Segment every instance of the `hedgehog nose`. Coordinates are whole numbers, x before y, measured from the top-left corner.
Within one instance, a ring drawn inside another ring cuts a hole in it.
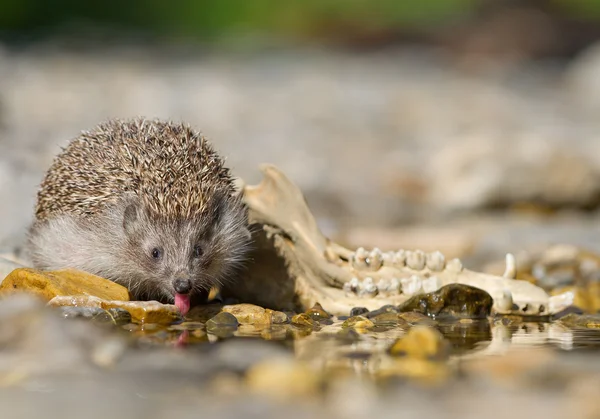
[[[175,290],[178,294],[186,294],[190,292],[192,288],[191,280],[183,278],[178,278],[173,281],[173,286]]]

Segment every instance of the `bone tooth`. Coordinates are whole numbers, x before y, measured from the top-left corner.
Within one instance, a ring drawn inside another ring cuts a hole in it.
[[[461,261],[457,258],[453,258],[455,259],[452,259],[446,263],[446,270],[453,273],[459,273],[463,270],[463,266]]]
[[[395,277],[393,277],[390,281],[390,283],[388,289],[392,294],[399,294],[400,292],[400,288],[401,284],[399,279]]]
[[[360,270],[367,268],[367,262],[368,254],[366,250],[362,247],[359,247],[354,254],[352,260],[352,264],[355,269]]]
[[[503,275],[504,278],[512,279],[516,279],[517,274],[516,259],[514,255],[510,253],[506,253],[506,266],[505,271]]]
[[[413,251],[407,251],[406,259],[406,263],[408,267],[414,270],[423,270],[425,266],[426,259],[424,251],[419,250]]]
[[[383,253],[382,257],[384,266],[393,266],[394,262],[394,259],[395,255],[393,251],[391,251]]]
[[[574,304],[574,298],[575,294],[571,291],[569,291],[553,296],[549,297],[548,306],[548,310],[550,314],[555,314],[565,309],[570,306]]]
[[[383,264],[383,255],[380,249],[376,248],[374,248],[369,254],[367,261],[367,265],[368,264],[370,269],[375,270],[379,270]]]
[[[440,251],[435,251],[426,255],[426,264],[428,268],[432,271],[436,271],[438,272],[443,270],[445,266],[445,257]]]
[[[402,285],[402,293],[408,296],[411,296],[420,293],[422,290],[422,282],[421,278],[417,275],[413,275],[409,278],[405,278],[400,281]]]
[[[348,295],[351,295],[356,294],[359,288],[360,283],[358,279],[359,278],[353,277],[351,280],[343,284],[343,288],[344,292]]]
[[[501,313],[508,313],[512,311],[514,304],[512,294],[510,290],[504,289],[501,295],[494,299],[495,306],[497,311]]]
[[[342,288],[346,295],[352,294],[354,293],[350,281],[344,283]]]
[[[404,267],[406,263],[406,251],[402,249],[401,249],[394,253],[393,262],[394,266],[397,267]]]
[[[360,288],[360,295],[362,296],[369,297],[373,297],[377,295],[378,291],[377,287],[374,283],[373,279],[370,277],[366,277],[363,281]]]
[[[383,278],[379,280],[377,284],[377,287],[380,292],[388,292],[389,290],[390,282]]]
[[[442,285],[442,281],[436,276],[432,276],[422,281],[422,288],[425,293],[433,292],[438,290]]]

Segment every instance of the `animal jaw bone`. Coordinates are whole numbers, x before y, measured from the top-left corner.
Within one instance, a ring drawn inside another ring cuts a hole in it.
[[[359,306],[375,309],[387,304],[400,304],[412,295],[436,290],[442,286],[454,283],[470,285],[487,291],[493,297],[495,312],[505,314],[524,314],[528,316],[547,316],[563,309],[570,304],[570,299],[563,296],[550,298],[544,290],[528,282],[510,278],[516,271],[514,256],[507,255],[506,276],[502,277],[466,270],[458,259],[447,260],[440,252],[425,253],[419,250],[400,250],[393,252],[383,252],[376,248],[369,251],[361,247],[354,251],[345,248],[323,236],[300,190],[274,165],[262,165],[261,170],[265,176],[259,185],[251,186],[243,185],[243,198],[249,210],[250,223],[259,225],[271,240],[277,253],[284,260],[289,276],[294,282],[294,291],[301,305],[308,307],[319,301],[328,312],[346,315],[352,307]],[[273,286],[290,286],[281,282]],[[273,301],[271,305],[277,306],[281,302]]]

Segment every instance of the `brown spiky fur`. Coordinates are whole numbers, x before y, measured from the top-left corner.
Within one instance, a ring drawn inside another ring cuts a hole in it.
[[[192,281],[194,292],[201,292],[230,278],[234,271],[243,261],[249,238],[245,208],[236,193],[230,172],[205,138],[184,124],[138,118],[133,120],[111,120],[83,133],[72,141],[55,159],[40,187],[36,209],[36,219],[30,231],[29,250],[35,266],[44,269],[76,268],[102,276],[129,287],[134,298],[154,299],[171,301],[174,294],[173,281],[181,277]],[[160,258],[153,258],[153,250],[159,250]]]

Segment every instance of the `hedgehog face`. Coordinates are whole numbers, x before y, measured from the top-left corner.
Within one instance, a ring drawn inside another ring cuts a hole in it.
[[[129,289],[136,298],[151,298],[171,302],[176,294],[197,295],[207,292],[213,286],[218,286],[229,280],[244,258],[249,239],[245,215],[240,202],[226,198],[217,203],[204,215],[187,218],[168,219],[158,216],[137,204],[129,204],[124,212],[123,225],[128,243],[127,249],[131,263],[136,264],[142,278],[134,284],[140,283],[139,290]],[[151,295],[154,291],[162,295]]]

